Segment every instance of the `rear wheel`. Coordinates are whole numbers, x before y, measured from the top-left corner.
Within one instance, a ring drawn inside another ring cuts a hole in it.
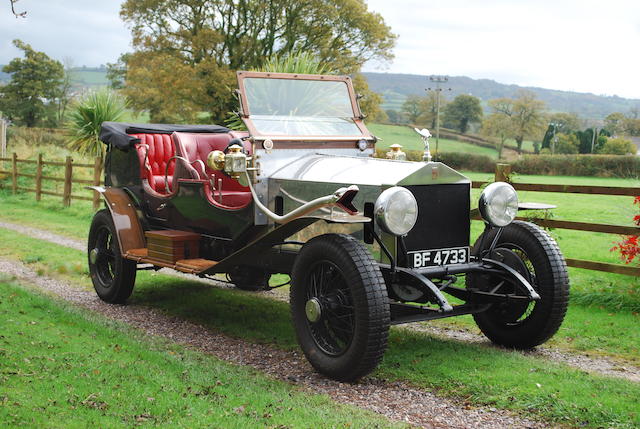
[[[370,373],[380,362],[386,348],[390,321],[390,311],[386,287],[380,270],[366,248],[359,241],[347,235],[337,234],[327,234],[313,239],[305,244],[297,257],[292,271],[290,301],[293,321],[299,343],[308,360],[318,372],[337,380],[351,381]]]
[[[90,276],[97,295],[104,301],[111,303],[124,303],[131,294],[134,286],[136,274],[136,263],[122,257],[113,222],[109,210],[100,210],[94,217],[89,231],[88,248],[88,259]]]
[[[546,341],[557,332],[566,314],[569,297],[569,280],[565,261],[555,241],[541,228],[531,223],[516,221],[504,228],[497,242],[495,250],[488,258],[499,259],[513,268],[525,277],[540,296],[540,300],[522,303],[512,301],[494,304],[487,310],[473,316],[480,330],[494,343],[508,347],[523,349],[532,348]],[[499,293],[523,295],[522,291],[510,283],[488,275],[474,274],[467,276],[467,287]],[[493,240],[498,230],[488,231],[486,239],[479,238],[474,247],[473,252],[477,257],[484,249],[478,248],[483,241],[487,247]]]

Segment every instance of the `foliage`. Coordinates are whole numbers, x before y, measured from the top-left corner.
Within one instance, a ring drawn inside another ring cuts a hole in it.
[[[525,155],[513,163],[513,170],[520,174],[580,176],[614,177],[638,179],[640,170],[640,157],[634,156],[600,155],[537,155],[531,156]]]
[[[466,133],[470,124],[481,121],[483,115],[483,111],[480,103],[480,99],[471,95],[462,94],[458,96],[444,108],[444,123],[448,126],[452,127],[458,130],[462,133]]]
[[[83,154],[93,154],[97,156],[102,156],[104,146],[99,140],[101,124],[106,121],[118,121],[124,115],[126,107],[125,101],[116,93],[107,89],[94,92],[90,92],[72,105],[68,123],[67,122],[66,127],[70,135],[70,140],[69,147]]]
[[[616,243],[614,247],[612,247],[611,251],[615,251],[619,253],[622,260],[627,264],[633,262],[637,257],[640,262],[640,250],[639,235],[631,235],[625,237],[620,241]],[[640,226],[640,214],[634,216],[633,221],[636,226]],[[640,213],[640,195],[634,198],[634,205],[637,205]]]
[[[559,129],[566,133],[576,131],[581,129],[581,122],[580,118],[577,114],[573,113],[560,112],[556,112],[549,115],[548,121],[552,123],[559,124]]]
[[[637,147],[629,140],[620,137],[618,138],[611,138],[607,139],[603,145],[598,149],[598,153],[602,154],[621,155],[635,155],[637,151]]]
[[[385,112],[387,116],[388,120],[389,123],[394,124],[402,124],[406,123],[406,119],[404,113],[397,110],[391,109],[386,109]]]
[[[494,138],[495,143],[498,154],[498,158],[502,158],[503,149],[506,141],[512,134],[512,121],[507,116],[495,113],[493,113],[484,119],[480,133],[489,138]]]
[[[416,126],[418,118],[424,113],[423,105],[421,101],[421,97],[414,95],[409,95],[406,99],[402,106],[402,112],[406,117],[409,123]]]
[[[623,132],[624,128],[623,123],[626,118],[624,114],[619,112],[615,112],[606,116],[605,121],[605,127],[612,135],[616,135]]]
[[[556,136],[557,140],[557,143],[552,143],[552,148],[554,148],[554,153],[559,154],[578,154],[579,144],[578,139],[575,134],[558,133]]]
[[[380,15],[369,11],[363,0],[317,0],[297,2],[291,0],[249,1],[227,0],[126,0],[122,6],[121,16],[132,29],[134,52],[120,59],[126,66],[126,85],[124,92],[132,101],[132,107],[138,111],[149,109],[152,121],[221,120],[233,107],[232,91],[235,70],[260,68],[272,56],[284,57],[295,52],[306,52],[341,73],[355,73],[367,61],[372,59],[386,61],[392,58],[391,50],[395,42],[395,37]],[[169,103],[166,98],[168,93],[172,95]],[[198,112],[205,112],[207,117],[202,117]],[[115,78],[119,72],[113,68]]]
[[[11,74],[11,80],[7,85],[0,87],[0,110],[12,120],[19,124],[34,127],[47,116],[47,107],[54,107],[53,101],[61,96],[60,90],[63,83],[64,69],[61,63],[52,59],[44,53],[36,51],[28,44],[16,39],[12,44],[23,52],[24,58],[15,58],[7,65],[3,67],[2,71]]]
[[[502,98],[490,100],[489,105],[493,113],[502,115],[510,120],[512,133],[511,137],[515,139],[518,151],[521,151],[523,142],[525,138],[534,138],[541,134],[544,127],[544,110],[545,106],[544,102],[537,100],[533,92],[524,90],[520,90],[517,94],[516,98]]]

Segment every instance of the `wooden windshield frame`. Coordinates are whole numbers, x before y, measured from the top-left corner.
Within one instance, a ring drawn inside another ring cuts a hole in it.
[[[366,127],[363,121],[364,118],[360,109],[350,76],[316,75],[289,73],[281,73],[237,71],[238,88],[238,92],[240,104],[240,114],[253,140],[258,141],[270,140],[284,142],[308,142],[311,146],[315,142],[356,142],[362,140],[369,142],[375,141],[375,138]],[[244,86],[244,80],[250,78],[275,79],[300,80],[329,81],[343,82],[346,84],[354,116],[352,118],[355,124],[361,133],[360,135],[334,135],[330,136],[316,135],[265,135],[260,133],[252,122],[250,115],[250,110]]]

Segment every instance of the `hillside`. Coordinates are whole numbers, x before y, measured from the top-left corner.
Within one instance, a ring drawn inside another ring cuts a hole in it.
[[[583,118],[600,120],[612,112],[627,112],[633,107],[640,106],[640,99],[627,99],[616,96],[605,96],[588,93],[581,93],[504,84],[488,79],[474,79],[463,76],[451,76],[447,85],[452,91],[444,93],[450,99],[460,94],[471,94],[481,99],[485,107],[488,100],[501,97],[513,97],[519,89],[526,89],[534,92],[538,98],[544,101],[550,110],[576,113]],[[406,97],[411,94],[424,95],[427,87],[431,86],[427,76],[418,75],[383,73],[363,73],[366,77],[372,90],[384,95],[384,101],[383,108],[399,110]]]

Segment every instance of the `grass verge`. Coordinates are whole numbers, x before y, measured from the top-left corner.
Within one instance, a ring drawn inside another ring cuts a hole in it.
[[[390,427],[391,423],[369,412],[335,403],[325,396],[306,394],[285,383],[268,378],[251,369],[232,365],[162,340],[150,338],[124,325],[109,321],[6,282],[0,282],[0,320],[3,330],[0,340],[0,354],[2,361],[0,376],[0,427],[131,427],[136,426],[245,428],[250,427]]]

